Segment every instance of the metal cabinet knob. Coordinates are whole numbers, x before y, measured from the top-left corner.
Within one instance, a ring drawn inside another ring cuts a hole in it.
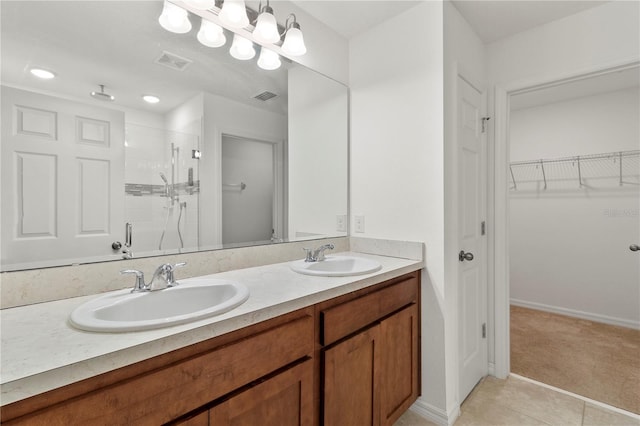
[[[470,252],[465,253],[462,249],[459,253],[459,261],[463,262],[464,260],[471,261],[474,259],[474,255]]]
[[[636,244],[631,244],[633,245],[630,245],[629,249],[632,251],[640,251],[640,246]]]

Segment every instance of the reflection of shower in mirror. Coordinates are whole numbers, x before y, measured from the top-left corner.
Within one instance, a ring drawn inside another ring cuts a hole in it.
[[[180,202],[179,191],[176,190],[177,166],[179,159],[180,148],[171,143],[171,159],[170,163],[171,171],[171,182],[170,185],[164,173],[160,172],[160,176],[165,184],[165,197],[167,197],[167,202],[164,208],[166,211],[166,215],[159,242],[158,249],[162,251],[162,245],[169,223],[170,217],[172,217],[175,204],[177,203],[179,207],[178,217],[176,223],[177,234],[180,242],[180,249],[184,249],[184,242],[181,230],[181,222],[183,214],[183,209],[186,210],[187,202]]]

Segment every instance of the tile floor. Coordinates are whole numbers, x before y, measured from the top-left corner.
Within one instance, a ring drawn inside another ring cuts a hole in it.
[[[454,426],[469,426],[473,425],[502,426],[548,425],[567,426],[573,425],[580,426],[640,426],[640,417],[630,417],[601,407],[519,378],[511,376],[506,381],[490,377],[485,378],[472,392],[461,407],[461,414]],[[393,426],[435,426],[435,424],[424,419],[409,410]]]

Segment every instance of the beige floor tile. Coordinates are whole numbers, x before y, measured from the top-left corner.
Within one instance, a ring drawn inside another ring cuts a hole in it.
[[[640,420],[608,410],[592,404],[586,403],[584,414],[583,423],[584,426],[640,426]]]
[[[484,406],[463,407],[461,415],[454,424],[456,426],[543,426],[548,426],[548,424],[499,404],[491,404]]]
[[[572,425],[581,426],[584,405],[583,401],[517,378],[511,377],[506,380],[500,380],[488,376],[479,386],[462,407],[478,412],[486,407],[500,406],[546,424],[567,426]]]
[[[407,410],[394,424],[394,426],[437,426],[436,424],[429,421],[423,418],[410,410]]]

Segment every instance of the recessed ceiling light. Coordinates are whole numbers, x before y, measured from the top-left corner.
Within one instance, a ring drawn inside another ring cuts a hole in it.
[[[31,74],[32,74],[37,77],[43,79],[52,79],[57,75],[51,71],[43,69],[37,68],[32,68],[33,69],[30,69]]]
[[[148,103],[154,104],[159,102],[161,100],[157,97],[152,95],[143,95],[142,97],[144,101],[145,101]]]

